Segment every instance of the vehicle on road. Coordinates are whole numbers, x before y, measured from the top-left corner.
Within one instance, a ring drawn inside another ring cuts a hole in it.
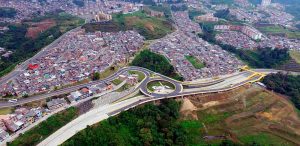
[[[15,99],[11,99],[7,102],[14,103],[15,103],[19,100]]]

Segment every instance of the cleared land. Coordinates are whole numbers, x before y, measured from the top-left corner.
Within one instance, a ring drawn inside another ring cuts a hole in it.
[[[171,23],[164,17],[159,18],[155,17],[148,16],[147,14],[142,11],[137,12],[128,14],[114,14],[113,17],[112,21],[105,22],[101,23],[97,23],[87,24],[82,27],[87,31],[90,32],[96,31],[113,32],[114,32],[122,30],[136,30],[148,40],[156,39],[161,38],[170,33],[174,31],[174,29]]]
[[[29,24],[30,26],[27,30],[26,37],[34,39],[38,37],[39,34],[49,29],[50,28],[55,26],[56,24],[55,20],[51,19],[46,19],[40,22],[35,23],[31,23]]]
[[[298,63],[300,64],[300,52],[298,51],[290,51],[289,53],[291,57],[292,58]]]
[[[297,39],[300,38],[300,31],[295,30],[291,30],[278,25],[272,25],[268,26],[258,27],[258,29],[264,33],[274,35],[285,35],[289,38]]]
[[[181,124],[185,129],[189,138],[188,145],[210,144],[217,145],[221,143],[223,139],[229,139],[235,143],[248,145],[255,143],[261,145],[300,145],[300,120],[298,114],[292,104],[282,97],[256,86],[251,87],[243,87],[233,91],[224,93],[202,96],[191,96],[184,100],[181,112]]]

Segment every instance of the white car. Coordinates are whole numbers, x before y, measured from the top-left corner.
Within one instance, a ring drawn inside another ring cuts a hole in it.
[[[7,102],[14,103],[15,103],[19,100],[15,99],[11,99]]]

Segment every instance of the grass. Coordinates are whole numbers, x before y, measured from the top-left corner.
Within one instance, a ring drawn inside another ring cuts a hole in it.
[[[206,14],[201,11],[194,9],[189,9],[188,12],[189,18],[192,20],[194,20],[196,16],[199,16],[204,14]]]
[[[114,79],[112,82],[113,84],[118,85],[122,83],[123,81],[119,79]]]
[[[9,108],[11,107],[7,108],[4,108],[0,109],[0,115],[2,115],[11,114],[13,109],[14,108]]]
[[[165,17],[160,18],[149,16],[143,11],[139,11],[137,12],[126,14],[120,14],[122,13],[112,15],[112,21],[105,22],[99,23],[92,23],[86,24],[82,27],[88,32],[100,31],[105,32],[114,32],[130,30],[135,30],[140,34],[146,38],[148,40],[158,39],[163,37],[172,32],[175,30],[174,28],[167,18]]]
[[[137,71],[129,71],[129,74],[137,74],[138,76],[138,81],[140,82],[145,78],[145,74],[141,72]]]
[[[190,55],[189,56],[185,56],[185,57],[196,69],[200,69],[205,67],[205,64],[203,63],[195,57]]]
[[[119,68],[118,66],[113,66],[106,69],[106,70],[100,73],[100,79],[104,79],[117,72]]]
[[[171,83],[163,81],[154,81],[149,83],[148,83],[147,87],[149,91],[150,90],[152,93],[154,91],[154,87],[157,86],[161,86],[162,85],[170,87],[171,89],[175,89],[175,86]]]
[[[118,89],[117,88],[116,92],[122,92],[130,88],[130,85],[126,83]]]
[[[287,28],[282,27],[282,26],[275,25],[273,26],[268,26],[262,27],[258,27],[258,29],[264,33],[273,34],[286,34],[288,38],[293,38],[295,39],[300,38],[300,31],[297,31],[291,30]]]
[[[148,90],[150,90],[152,93],[154,90],[154,88],[152,88],[156,86],[160,86],[162,85],[158,82],[150,82],[150,84],[149,82],[147,86]]]
[[[252,87],[233,93],[225,93],[207,97],[200,96],[197,98],[193,98],[192,103],[198,108],[202,108],[203,102],[207,100],[212,101],[216,101],[213,97],[223,97],[217,101],[223,103],[219,105],[213,105],[203,110],[199,109],[198,111],[191,112],[189,111],[181,115],[181,119],[190,119],[188,120],[182,120],[178,121],[185,130],[186,131],[186,135],[189,139],[186,145],[219,145],[223,139],[205,140],[202,137],[207,135],[216,136],[224,135],[230,139],[237,141],[239,145],[252,145],[254,141],[258,145],[266,146],[269,145],[292,145],[299,142],[299,135],[293,134],[297,131],[297,127],[292,126],[293,128],[286,129],[286,124],[293,125],[290,121],[286,120],[298,114],[296,113],[290,113],[290,116],[283,114],[292,109],[294,109],[290,103],[286,103],[285,99],[274,97],[273,93],[265,91],[264,89],[256,87]],[[231,99],[234,95],[239,101]],[[271,125],[277,128],[270,128],[270,125]],[[294,122],[298,123],[298,119]]]
[[[184,120],[186,121],[181,121],[180,124],[183,128],[188,129],[198,129],[203,127],[203,126],[199,121],[195,120]]]
[[[8,142],[8,146],[12,146],[31,145],[36,145],[40,142],[45,139],[50,135],[65,125],[78,116],[77,110],[75,107],[71,107],[50,117],[46,120],[42,122],[30,130],[22,134],[13,141],[9,143]]]
[[[284,146],[290,145],[290,143],[285,141],[282,139],[276,136],[266,133],[260,132],[260,133],[248,135],[243,136],[239,137],[240,141],[247,145],[249,145],[253,144],[254,141],[257,145],[286,145]]]
[[[291,57],[292,58],[298,63],[300,64],[300,52],[298,51],[290,51],[289,53]]]
[[[200,117],[199,121],[202,123],[208,124],[219,123],[221,122],[228,117],[232,115],[232,114],[227,112],[215,114],[212,114],[205,111],[199,111],[198,113],[198,117]]]
[[[117,24],[118,24],[121,29],[126,29],[124,30],[130,29],[134,29],[136,30],[148,40],[156,39],[161,38],[168,34],[169,33],[173,32],[174,30],[173,26],[164,18],[160,18],[152,17],[147,15],[142,11],[138,11],[138,12],[127,14],[117,14],[113,15],[113,21]]]

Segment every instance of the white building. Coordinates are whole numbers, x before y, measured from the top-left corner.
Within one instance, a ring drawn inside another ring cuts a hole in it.
[[[271,0],[262,0],[261,5],[263,6],[267,6],[271,4]]]

